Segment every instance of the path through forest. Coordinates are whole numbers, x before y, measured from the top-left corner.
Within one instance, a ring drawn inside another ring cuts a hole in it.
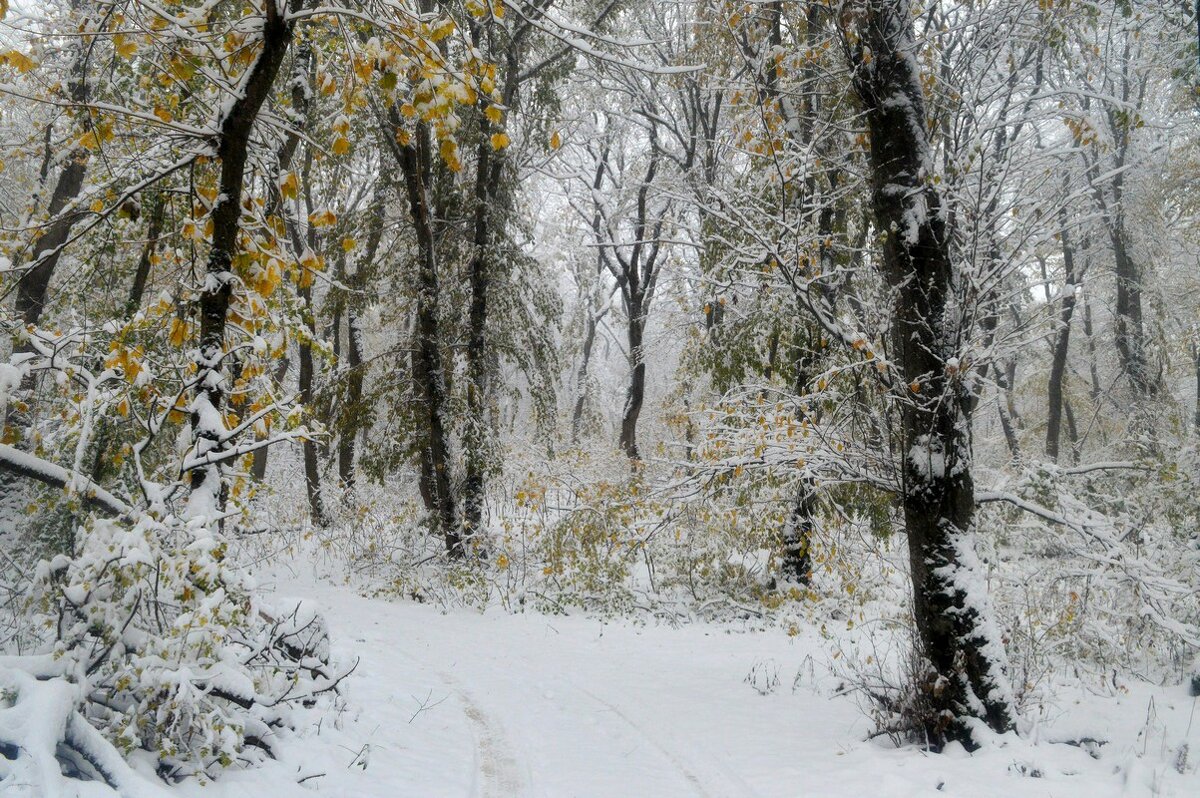
[[[334,637],[334,656],[344,663],[361,660],[346,684],[346,709],[301,729],[305,739],[287,741],[284,760],[259,773],[233,774],[220,782],[234,793],[268,776],[283,796],[282,782],[312,776],[294,794],[363,797],[480,798],[807,796],[1005,796],[1187,796],[1200,794],[1200,778],[1194,767],[1174,768],[1182,743],[1200,753],[1200,718],[1188,723],[1196,705],[1183,688],[1151,689],[1132,685],[1119,697],[1100,697],[1080,691],[1059,694],[1045,720],[1024,739],[1005,740],[972,757],[960,750],[938,757],[865,739],[872,727],[851,698],[833,696],[841,680],[816,632],[748,631],[698,622],[681,627],[589,618],[456,610],[446,613],[428,605],[368,598],[318,580],[274,585],[281,593],[311,596],[324,607]],[[1088,735],[1109,741],[1094,759],[1081,747],[1044,744],[1046,740]],[[1140,731],[1130,716],[1147,718]]]

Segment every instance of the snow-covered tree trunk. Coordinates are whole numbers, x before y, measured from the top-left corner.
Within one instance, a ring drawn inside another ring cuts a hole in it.
[[[973,549],[974,488],[971,471],[970,394],[962,379],[966,366],[958,357],[962,331],[953,298],[955,271],[950,255],[949,233],[932,177],[926,117],[910,11],[906,0],[867,0],[849,7],[842,20],[854,73],[854,86],[864,108],[869,130],[873,209],[882,246],[882,269],[895,297],[891,331],[894,392],[901,406],[902,504],[907,535],[920,659],[926,671],[918,674],[919,702],[930,710],[920,719],[930,743],[936,747],[953,740],[972,745],[972,727],[980,720],[999,733],[1012,728],[1014,717],[1003,647],[991,618],[981,565]]]
[[[203,288],[199,300],[200,334],[195,395],[192,405],[193,448],[189,513],[194,516],[217,514],[224,500],[222,469],[227,432],[222,409],[225,395],[223,364],[225,353],[225,326],[233,288],[232,260],[237,251],[244,178],[249,153],[250,135],[259,112],[270,92],[292,39],[293,25],[287,18],[285,9],[268,0],[264,5],[261,52],[241,83],[240,92],[220,121],[216,150],[220,162],[219,195],[211,213],[212,235]],[[291,0],[288,11],[296,11],[302,0]]]

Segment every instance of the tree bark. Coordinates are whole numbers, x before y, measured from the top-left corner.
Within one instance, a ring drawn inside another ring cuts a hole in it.
[[[350,419],[341,419],[338,446],[338,476],[343,489],[348,495],[353,493],[356,479],[356,457],[359,431],[365,414],[361,406],[365,379],[357,294],[352,294],[345,302],[347,379],[345,398],[342,404],[342,413],[350,413]],[[390,181],[390,176],[381,176],[376,184],[369,212],[370,222],[365,250],[361,258],[350,259],[354,271],[347,274],[346,281],[352,292],[360,291],[366,284],[367,271],[373,265],[379,249],[385,218],[384,194]]]
[[[45,232],[35,243],[29,265],[18,280],[15,301],[15,311],[27,325],[37,325],[43,311],[51,279],[73,226],[87,212],[76,209],[64,214],[63,209],[80,195],[86,174],[89,155],[85,148],[77,146],[68,153],[65,165],[59,174],[47,210],[49,225]],[[89,99],[87,76],[87,53],[93,40],[86,35],[76,38],[76,48],[66,91],[71,103],[79,106],[87,103]],[[90,129],[90,116],[84,115],[84,132]],[[81,2],[75,2],[72,10],[79,10]]]
[[[445,428],[446,391],[441,352],[438,311],[439,288],[436,246],[429,210],[427,185],[431,158],[430,130],[422,123],[408,144],[399,144],[394,136],[390,136],[404,181],[418,248],[416,331],[416,350],[413,369],[426,425],[422,462],[422,492],[432,506],[436,527],[444,539],[447,552],[453,558],[465,557],[463,540],[456,522],[456,502],[450,485],[448,437]],[[402,129],[394,107],[390,112],[392,132]]]
[[[262,446],[255,449],[252,456],[251,469],[251,475],[254,482],[261,485],[265,479],[269,460],[269,453],[272,447],[268,446]],[[290,357],[285,356],[279,363],[273,377],[275,386],[282,385],[290,367]],[[257,440],[262,440],[264,436],[256,436]]]
[[[1145,347],[1145,337],[1141,293],[1142,276],[1140,265],[1129,253],[1127,237],[1123,223],[1119,221],[1110,230],[1110,239],[1113,251],[1116,278],[1115,327],[1115,339],[1119,362],[1128,376],[1136,394],[1143,398],[1151,398],[1156,395],[1160,386],[1157,376],[1152,373]]]
[[[149,212],[147,232],[147,239],[138,262],[125,309],[125,317],[132,317],[140,307],[145,291],[153,261],[156,255],[161,234],[165,213],[166,198],[161,194],[157,194],[149,199]]]
[[[250,135],[260,109],[268,97],[292,38],[293,25],[274,2],[265,2],[260,54],[241,81],[240,92],[221,121],[217,138],[217,154],[220,164],[219,195],[211,213],[213,232],[206,268],[206,277],[199,300],[200,327],[199,350],[193,417],[193,455],[198,458],[220,454],[227,446],[223,409],[225,390],[223,370],[226,319],[233,288],[232,260],[237,250],[244,177],[248,156]],[[195,514],[206,514],[223,508],[226,492],[220,463],[196,465],[191,471],[191,499],[189,511]],[[294,14],[303,0],[291,0],[287,11]]]
[[[1196,435],[1200,437],[1200,344],[1194,344],[1192,348],[1192,355],[1194,363],[1196,394],[1197,392],[1194,415],[1194,430]]]
[[[1069,349],[1072,319],[1076,303],[1076,287],[1078,277],[1075,266],[1075,254],[1066,224],[1065,207],[1059,212],[1064,223],[1060,233],[1065,271],[1063,294],[1060,301],[1059,325],[1054,341],[1051,367],[1048,384],[1048,408],[1045,456],[1057,463],[1059,456],[1064,397],[1064,380]]]
[[[901,405],[903,511],[908,542],[919,655],[927,671],[918,675],[921,702],[929,711],[917,719],[933,748],[954,740],[973,747],[971,725],[976,718],[1000,733],[1013,727],[1013,711],[1001,644],[994,629],[971,534],[975,507],[969,425],[970,398],[956,354],[957,322],[949,312],[953,283],[948,230],[940,211],[940,198],[927,174],[931,156],[910,8],[906,0],[865,0],[843,15],[842,23],[854,27],[847,40],[854,69],[854,87],[865,109],[869,135],[873,209],[883,242],[882,262],[884,277],[896,295],[892,321],[892,355],[904,383],[891,386]]]
[[[630,318],[628,322],[627,337],[631,370],[622,419],[619,445],[632,462],[641,460],[636,437],[637,425],[644,402],[646,371],[646,367],[643,350],[645,317],[640,302],[635,301],[629,305]]]

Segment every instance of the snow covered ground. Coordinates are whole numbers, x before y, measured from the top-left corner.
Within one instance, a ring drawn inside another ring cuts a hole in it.
[[[1115,697],[1073,688],[1051,697],[1040,721],[1024,737],[998,740],[972,756],[959,749],[939,756],[894,747],[885,739],[865,741],[872,725],[849,696],[834,696],[840,683],[825,645],[807,629],[792,637],[782,630],[750,631],[712,624],[669,626],[597,619],[457,610],[446,613],[427,605],[360,597],[354,590],[313,579],[286,578],[271,586],[282,594],[314,597],[327,612],[338,660],[361,663],[346,683],[344,711],[305,721],[297,738],[284,742],[284,759],[256,772],[231,772],[216,785],[182,784],[182,793],[198,796],[492,797],[523,796],[829,796],[835,798],[918,796],[1101,798],[1108,796],[1200,796],[1200,713],[1185,687],[1156,688],[1119,682]],[[1085,737],[1104,742],[1083,747],[1050,742]]]

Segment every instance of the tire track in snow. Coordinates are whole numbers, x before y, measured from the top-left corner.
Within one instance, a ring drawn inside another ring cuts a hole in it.
[[[454,678],[445,673],[439,673],[440,678],[449,686],[462,703],[464,714],[470,723],[475,734],[476,760],[478,780],[472,793],[483,798],[513,798],[524,794],[522,781],[517,762],[501,728],[484,712],[467,692],[459,686]]]
[[[605,707],[636,732],[669,761],[672,765],[696,790],[696,794],[702,798],[711,798],[711,794],[701,781],[678,756],[655,739],[638,724],[631,719],[615,705],[601,698],[585,688],[572,684],[572,688],[578,691],[595,702]]]

